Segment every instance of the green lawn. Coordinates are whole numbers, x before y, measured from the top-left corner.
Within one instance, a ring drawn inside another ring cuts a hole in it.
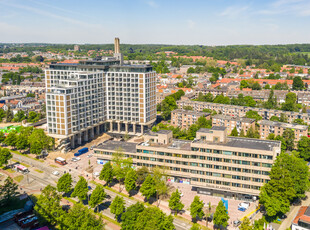
[[[35,169],[36,172],[43,173],[43,171],[38,169]]]
[[[22,181],[24,177],[23,175],[20,175],[13,178],[17,183],[18,181],[18,183]]]

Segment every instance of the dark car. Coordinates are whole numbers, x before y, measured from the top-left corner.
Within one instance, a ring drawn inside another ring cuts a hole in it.
[[[297,206],[301,205],[302,202],[301,199],[295,199],[292,203],[293,206]]]

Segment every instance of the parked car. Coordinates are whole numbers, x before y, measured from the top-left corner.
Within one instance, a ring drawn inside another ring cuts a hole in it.
[[[242,222],[240,220],[236,220],[234,221],[233,222],[233,226],[236,227],[240,226]]]
[[[88,157],[89,158],[90,158],[94,155],[90,154],[86,156]]]
[[[97,177],[101,174],[99,172],[95,172],[92,174],[96,177]]]
[[[238,210],[241,211],[245,212],[250,206],[250,203],[248,202],[241,202],[243,203],[239,203],[238,206]]]
[[[296,199],[292,202],[293,207],[294,206],[298,206],[302,204],[302,203],[301,199],[298,198]]]
[[[53,175],[58,176],[60,173],[57,171],[53,171],[52,173]]]
[[[71,160],[74,162],[76,162],[82,159],[78,157],[73,157]]]

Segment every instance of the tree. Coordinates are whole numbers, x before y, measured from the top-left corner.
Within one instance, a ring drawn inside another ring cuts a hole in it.
[[[295,93],[291,92],[290,92],[286,94],[286,98],[284,103],[282,105],[281,109],[285,111],[296,111],[297,109],[296,103],[297,99],[297,97]]]
[[[278,156],[273,166],[273,170],[272,173],[276,173],[277,170],[282,168],[288,171],[289,175],[293,182],[293,187],[296,193],[297,198],[298,197],[303,197],[305,196],[305,192],[308,191],[310,185],[309,178],[309,169],[307,165],[307,162],[300,158],[298,153],[295,151],[291,152],[293,153],[283,153]]]
[[[4,148],[1,148],[0,151],[0,166],[5,165],[3,164],[7,165],[9,160],[13,157],[11,153],[8,149]]]
[[[111,213],[114,214],[115,214],[115,219],[119,221],[120,219],[121,214],[125,211],[125,203],[123,198],[119,196],[116,196],[112,202],[110,208]]]
[[[13,112],[12,113],[11,109],[9,105],[8,108],[6,112],[6,122],[11,122],[14,117]]]
[[[155,182],[154,178],[149,174],[146,178],[142,185],[140,189],[140,193],[141,192],[143,196],[145,196],[147,200],[151,197],[156,195],[156,191]]]
[[[72,189],[72,178],[70,174],[69,173],[65,173],[64,175],[60,177],[57,183],[57,191],[60,192],[69,193]]]
[[[178,212],[184,208],[184,204],[182,204],[181,199],[181,194],[178,190],[178,188],[176,191],[172,193],[170,198],[169,201],[169,208],[174,211],[176,216]]]
[[[190,214],[193,220],[193,222],[196,222],[198,217],[199,218],[201,219],[204,216],[203,207],[204,206],[203,201],[200,200],[199,196],[195,196],[193,201],[190,206]]]
[[[288,171],[282,168],[278,169],[276,173],[273,166],[270,176],[270,181],[266,184],[261,187],[260,196],[260,203],[263,204],[266,210],[266,215],[273,217],[281,213],[285,213],[289,211],[290,201],[297,195],[293,187],[293,182],[289,175]]]
[[[280,118],[276,116],[273,116],[268,120],[273,121],[280,121]]]
[[[28,117],[27,121],[32,123],[36,122],[40,120],[41,116],[40,114],[33,111],[30,111],[28,115]]]
[[[245,134],[244,129],[241,129],[239,136],[240,137],[245,137]]]
[[[158,208],[156,207],[148,207],[143,210],[139,215],[136,222],[134,230],[174,230],[175,228],[173,224],[173,219],[171,215],[167,216]]]
[[[16,131],[11,131],[7,136],[5,140],[4,141],[5,144],[9,146],[15,147],[17,142],[17,136]]]
[[[112,182],[113,178],[113,169],[110,161],[105,164],[104,165],[100,173],[99,178],[101,180],[103,180],[107,183],[105,184],[110,184],[108,183]]]
[[[140,185],[144,182],[146,178],[149,174],[149,169],[145,166],[143,166],[137,169],[137,184]]]
[[[0,109],[0,120],[2,123],[3,119],[4,118],[6,117],[6,112],[1,108]]]
[[[80,178],[76,185],[72,194],[70,195],[73,197],[79,197],[77,198],[81,201],[86,199],[87,198],[88,186],[86,179],[84,177],[80,176]]]
[[[240,89],[242,90],[244,88],[249,88],[249,84],[248,81],[244,80],[241,80],[240,85]]]
[[[166,177],[166,173],[164,169],[164,168],[155,167],[153,170],[153,177],[155,181],[156,194],[158,202],[158,206],[159,205],[161,197],[167,195],[168,191],[168,188],[166,183],[167,179]]]
[[[106,192],[105,194],[104,187],[101,185],[97,185],[94,191],[92,192],[89,202],[90,207],[94,208],[100,204],[106,197]]]
[[[300,76],[295,76],[293,79],[293,84],[292,86],[293,90],[303,90],[305,88],[304,85],[304,84]]]
[[[30,152],[35,154],[39,154],[45,149],[52,149],[54,142],[53,138],[46,135],[42,129],[34,129],[30,136],[28,140],[30,145]]]
[[[0,193],[2,197],[4,200],[5,204],[8,204],[14,196],[15,197],[18,193],[18,185],[15,183],[14,183],[12,178],[8,176],[5,180],[3,185],[0,185]]]
[[[194,223],[190,229],[191,230],[201,230],[201,228],[199,224],[195,223]]]
[[[125,177],[127,173],[131,168],[132,164],[132,158],[125,158],[124,155],[123,150],[122,148],[118,148],[113,154],[112,156],[113,168],[113,172],[117,180],[119,181],[120,185],[119,187],[121,192],[121,184],[123,184]]]
[[[64,219],[63,224],[59,223],[62,225],[62,229],[73,230],[79,229],[100,230],[104,229],[104,225],[101,217],[97,218],[94,214],[91,213],[89,209],[82,204],[78,203],[73,205],[73,207],[69,210],[68,214],[64,215],[63,218]]]
[[[14,116],[14,117],[13,121],[16,122],[20,122],[24,120],[25,118],[26,120],[25,112],[23,110],[19,110]]]
[[[236,127],[234,127],[234,128],[231,132],[230,136],[237,136],[238,138],[238,132]]]
[[[40,218],[41,219],[45,222],[49,223],[53,225],[57,223],[57,222],[63,218],[64,212],[62,209],[61,204],[60,206],[61,195],[57,193],[56,188],[50,185],[47,185],[42,191],[42,192],[39,197],[34,208],[35,211]]]
[[[5,135],[1,130],[0,132],[0,142],[3,142],[5,139]]]
[[[295,138],[295,134],[294,130],[290,129],[287,128],[283,133],[282,136],[284,139],[286,143],[286,147],[289,151],[293,150],[295,146],[295,141],[294,143]]]
[[[288,121],[288,119],[285,113],[281,113],[280,116],[280,120],[278,121],[283,122],[287,123]]]
[[[186,110],[192,110],[194,109],[190,106],[184,106],[183,109]]]
[[[255,138],[259,139],[260,138],[260,134],[259,134],[258,130],[255,130],[251,127],[250,127],[247,132],[246,137],[251,138]]]
[[[144,208],[144,206],[142,203],[138,202],[128,207],[121,217],[122,222],[121,224],[122,230],[135,230],[135,226],[137,221],[137,219],[141,212],[143,212]]]
[[[249,218],[245,217],[244,217],[242,222],[239,228],[239,230],[253,230],[253,227],[250,222]]]
[[[257,121],[262,119],[262,117],[257,113],[259,112],[251,110],[246,112],[246,117],[249,118],[255,119]]]
[[[267,102],[266,102],[264,107],[267,109],[276,109],[277,105],[277,99],[274,95],[274,91],[272,90],[271,90],[268,98]]]
[[[300,155],[304,160],[309,161],[310,159],[310,139],[308,137],[304,136],[302,136],[298,142],[298,143],[297,147],[299,152],[300,152]]]
[[[228,213],[224,204],[222,200],[221,199],[219,203],[214,214],[214,218],[213,220],[214,224],[218,226],[218,227],[222,227],[221,226],[225,228],[227,227],[229,218]]]
[[[16,146],[17,149],[25,149],[29,148],[29,146],[28,135],[23,133],[19,133],[21,134],[17,135]]]
[[[125,184],[125,188],[128,193],[129,193],[136,188],[136,186],[137,174],[135,170],[131,169],[127,172],[127,174],[124,182]]]

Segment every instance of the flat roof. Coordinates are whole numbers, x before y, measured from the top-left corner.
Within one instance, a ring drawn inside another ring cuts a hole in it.
[[[285,129],[287,128],[290,129],[307,130],[308,128],[308,126],[304,125],[297,124],[295,123],[292,124],[290,123],[279,122],[275,121],[263,120],[259,122],[262,125],[272,126],[281,127]]]
[[[176,109],[171,112],[172,113],[180,113],[184,114],[197,115],[210,115],[210,113],[198,111],[190,110],[180,109]]]
[[[219,115],[215,115],[212,117],[218,119],[231,120],[245,122],[250,123],[255,122],[255,119],[248,118],[244,117],[233,116],[218,114]]]
[[[120,141],[115,141],[109,140],[102,143],[101,143],[94,148],[94,149],[103,150],[110,150],[114,151],[119,148],[122,148],[124,152],[132,153],[136,153],[136,147],[138,144],[139,143],[135,143]]]

